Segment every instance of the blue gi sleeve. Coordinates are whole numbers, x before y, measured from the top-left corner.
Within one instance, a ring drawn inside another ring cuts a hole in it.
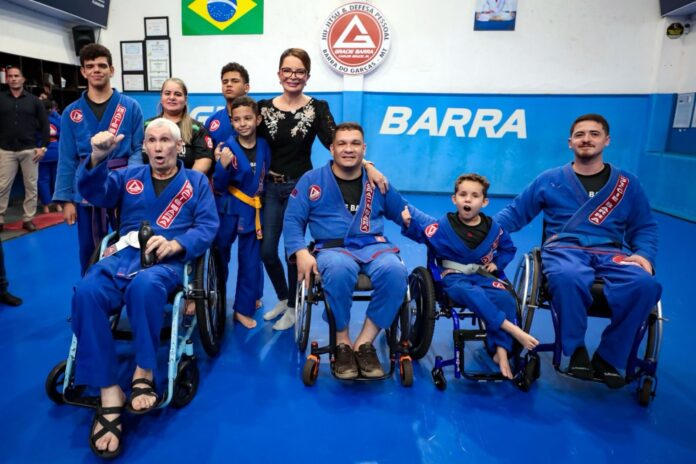
[[[494,262],[499,270],[503,271],[512,260],[514,257],[517,249],[514,244],[509,234],[502,228],[502,233],[499,239],[497,251]]]
[[[437,222],[437,219],[423,212],[412,205],[408,205],[409,212],[411,216],[411,221],[409,226],[407,229],[403,224],[401,231],[403,235],[419,243],[427,243],[427,238],[424,233],[425,228],[429,225]]]
[[[648,200],[641,186],[636,179],[634,179],[635,185],[638,187],[635,194],[631,212],[627,220],[627,226],[624,238],[628,246],[632,253],[637,254],[645,258],[654,265],[656,257],[658,245],[658,226],[653,214]]]
[[[131,166],[144,165],[143,154],[144,126],[144,120],[141,108],[138,104],[134,104],[134,110],[131,125],[132,123],[133,133],[131,140],[131,145],[130,154],[128,158],[128,165]]]
[[[109,171],[106,160],[102,160],[99,164],[89,169],[89,159],[81,164],[77,172],[78,189],[80,194],[88,201],[95,206],[103,208],[113,208],[117,206],[120,200],[123,189],[123,179],[121,170],[113,171]]]
[[[191,170],[188,174],[196,193],[195,204],[194,221],[190,228],[189,227],[185,233],[173,238],[185,249],[184,260],[189,261],[201,255],[211,246],[216,235],[219,225],[219,220],[213,194],[210,188],[206,177],[202,174]]]
[[[390,220],[400,226],[404,225],[402,220],[401,213],[407,204],[406,200],[403,197],[394,187],[390,187],[385,194],[384,215]]]
[[[283,225],[284,229],[283,233],[286,251],[288,256],[294,255],[297,251],[307,248],[305,241],[305,234],[309,218],[310,208],[308,194],[309,188],[309,181],[306,174],[299,180],[289,198]]]
[[[494,220],[506,231],[511,232],[516,232],[533,220],[542,210],[542,201],[539,190],[539,177],[538,177],[526,188],[507,206],[501,211],[494,216]]]
[[[62,116],[60,125],[61,135],[59,142],[59,153],[54,196],[52,200],[63,202],[73,202],[75,194],[74,189],[75,178],[79,162],[79,158],[75,139],[70,122],[69,111],[65,111]]]

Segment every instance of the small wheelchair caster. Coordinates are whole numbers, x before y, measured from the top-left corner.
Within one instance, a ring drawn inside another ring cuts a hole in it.
[[[525,360],[526,362],[523,370],[517,376],[514,380],[514,382],[518,389],[524,392],[528,392],[533,384],[540,375],[540,361],[537,353],[526,355]]]
[[[199,385],[199,372],[196,358],[185,355],[181,358],[177,371],[177,374],[175,379],[172,399],[171,403],[174,408],[181,408],[189,404],[195,396]]]
[[[302,374],[302,380],[305,386],[313,386],[318,376],[319,364],[319,358],[313,355],[307,356],[307,358],[303,367]]]
[[[399,366],[400,378],[401,384],[405,387],[409,387],[413,385],[413,366],[411,358],[407,356],[404,356],[399,359]]]
[[[654,388],[654,379],[651,377],[643,377],[639,385],[638,392],[638,402],[641,406],[646,407],[648,406],[655,395]]]
[[[443,373],[442,369],[436,368],[432,370],[432,375],[433,381],[435,385],[438,390],[443,391],[447,388],[447,382]]]

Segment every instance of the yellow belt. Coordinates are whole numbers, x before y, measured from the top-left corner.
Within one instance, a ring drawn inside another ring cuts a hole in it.
[[[259,196],[255,196],[251,197],[239,189],[233,186],[228,186],[228,190],[233,196],[239,200],[255,209],[255,222],[256,238],[260,240],[264,236],[262,235],[261,220],[261,216],[260,216],[262,204]]]

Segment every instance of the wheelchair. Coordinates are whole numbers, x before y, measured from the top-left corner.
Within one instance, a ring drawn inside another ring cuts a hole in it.
[[[329,345],[319,346],[318,341],[312,341],[310,353],[305,360],[302,372],[302,381],[307,386],[313,386],[318,376],[321,355],[328,354],[330,363],[331,373],[335,377],[336,327],[334,316],[323,290],[320,277],[312,275],[307,289],[302,282],[298,282],[295,303],[295,341],[301,354],[305,354],[309,338],[311,321],[312,307],[323,301],[329,326]],[[352,381],[363,381],[382,380],[392,377],[398,365],[400,383],[405,387],[410,387],[413,383],[413,359],[420,359],[411,352],[409,334],[409,308],[408,303],[410,299],[407,287],[406,297],[389,329],[384,330],[389,350],[389,368],[382,377],[370,378],[358,377]],[[352,301],[371,301],[370,293],[373,289],[372,282],[367,275],[360,273],[352,297]],[[313,245],[308,248],[313,251]]]
[[[193,338],[196,327],[204,350],[211,359],[219,354],[224,334],[226,319],[226,307],[225,284],[221,279],[221,265],[219,256],[216,250],[210,248],[204,255],[185,265],[182,283],[170,296],[171,307],[165,311],[165,317],[172,320],[170,326],[165,322],[160,337],[162,341],[169,341],[167,377],[167,387],[156,408],[165,408],[170,404],[177,409],[183,407],[191,402],[197,391],[199,383],[199,371],[193,349]],[[73,335],[67,359],[60,362],[49,373],[45,382],[45,390],[48,397],[57,404],[67,404],[95,408],[99,406],[100,396],[86,396],[86,385],[75,385],[75,362],[78,345],[77,336]],[[115,340],[132,340],[132,332],[119,326],[121,311],[117,311],[110,319],[112,333]],[[117,232],[112,232],[103,239],[100,246],[93,255],[90,265],[95,263],[101,258],[108,247],[117,241]],[[195,316],[184,315],[186,300],[193,300],[195,305]]]
[[[410,304],[413,314],[417,314],[422,323],[414,337],[413,352],[424,355],[430,348],[434,331],[435,321],[442,318],[452,319],[453,330],[454,352],[453,358],[445,359],[437,354],[435,364],[431,372],[433,381],[437,389],[444,391],[448,385],[442,368],[453,366],[455,379],[465,378],[476,382],[499,381],[509,380],[499,372],[481,371],[467,371],[465,363],[465,347],[467,342],[483,342],[487,348],[486,324],[471,310],[452,301],[443,289],[442,270],[439,263],[431,249],[428,249],[426,266],[416,267],[409,276]],[[513,384],[526,393],[539,375],[538,357],[521,357],[522,348],[517,341],[513,340],[513,349],[509,358],[514,375]],[[509,282],[499,280],[513,295],[517,303],[516,320],[511,322],[519,324],[521,317],[521,307],[517,295]]]
[[[563,375],[576,378],[561,367],[562,352],[559,316],[551,301],[546,280],[542,272],[541,248],[536,247],[522,257],[514,278],[514,286],[520,298],[523,327],[526,332],[530,330],[536,309],[546,309],[550,311],[554,332],[554,341],[538,345],[529,356],[538,361],[538,352],[553,352],[552,363],[556,371]],[[656,394],[657,382],[656,373],[663,331],[662,303],[658,301],[634,337],[626,368],[625,384],[637,381],[637,401],[642,406],[648,406]],[[589,317],[610,318],[611,312],[603,292],[603,283],[596,279],[591,288],[593,301],[587,312]],[[642,359],[638,355],[642,345],[644,350]],[[602,380],[595,377],[591,381],[602,382]]]

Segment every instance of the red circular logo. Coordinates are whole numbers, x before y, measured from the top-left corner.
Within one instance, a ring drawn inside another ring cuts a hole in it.
[[[310,187],[309,193],[309,197],[310,201],[314,201],[318,200],[321,196],[321,188],[317,185],[315,184]]]
[[[134,179],[132,179],[127,182],[126,186],[126,190],[129,194],[136,195],[142,193],[144,186],[143,188],[143,184],[140,180]]]
[[[505,290],[505,285],[500,282],[496,281],[493,281],[492,284],[493,287],[500,289]]]
[[[70,118],[73,122],[78,123],[80,123],[83,119],[83,115],[82,111],[78,109],[75,109],[70,112]]]
[[[321,38],[322,55],[329,65],[336,70],[345,74],[365,74],[375,69],[388,53],[390,46],[390,28],[383,14],[371,4],[355,2],[344,5],[334,10],[325,22],[322,29]]]
[[[210,125],[210,131],[213,132],[217,130],[220,126],[220,124],[219,120],[216,119],[212,121]]]
[[[433,223],[426,227],[424,232],[426,236],[430,238],[431,237],[436,233],[439,227],[439,223]]]

